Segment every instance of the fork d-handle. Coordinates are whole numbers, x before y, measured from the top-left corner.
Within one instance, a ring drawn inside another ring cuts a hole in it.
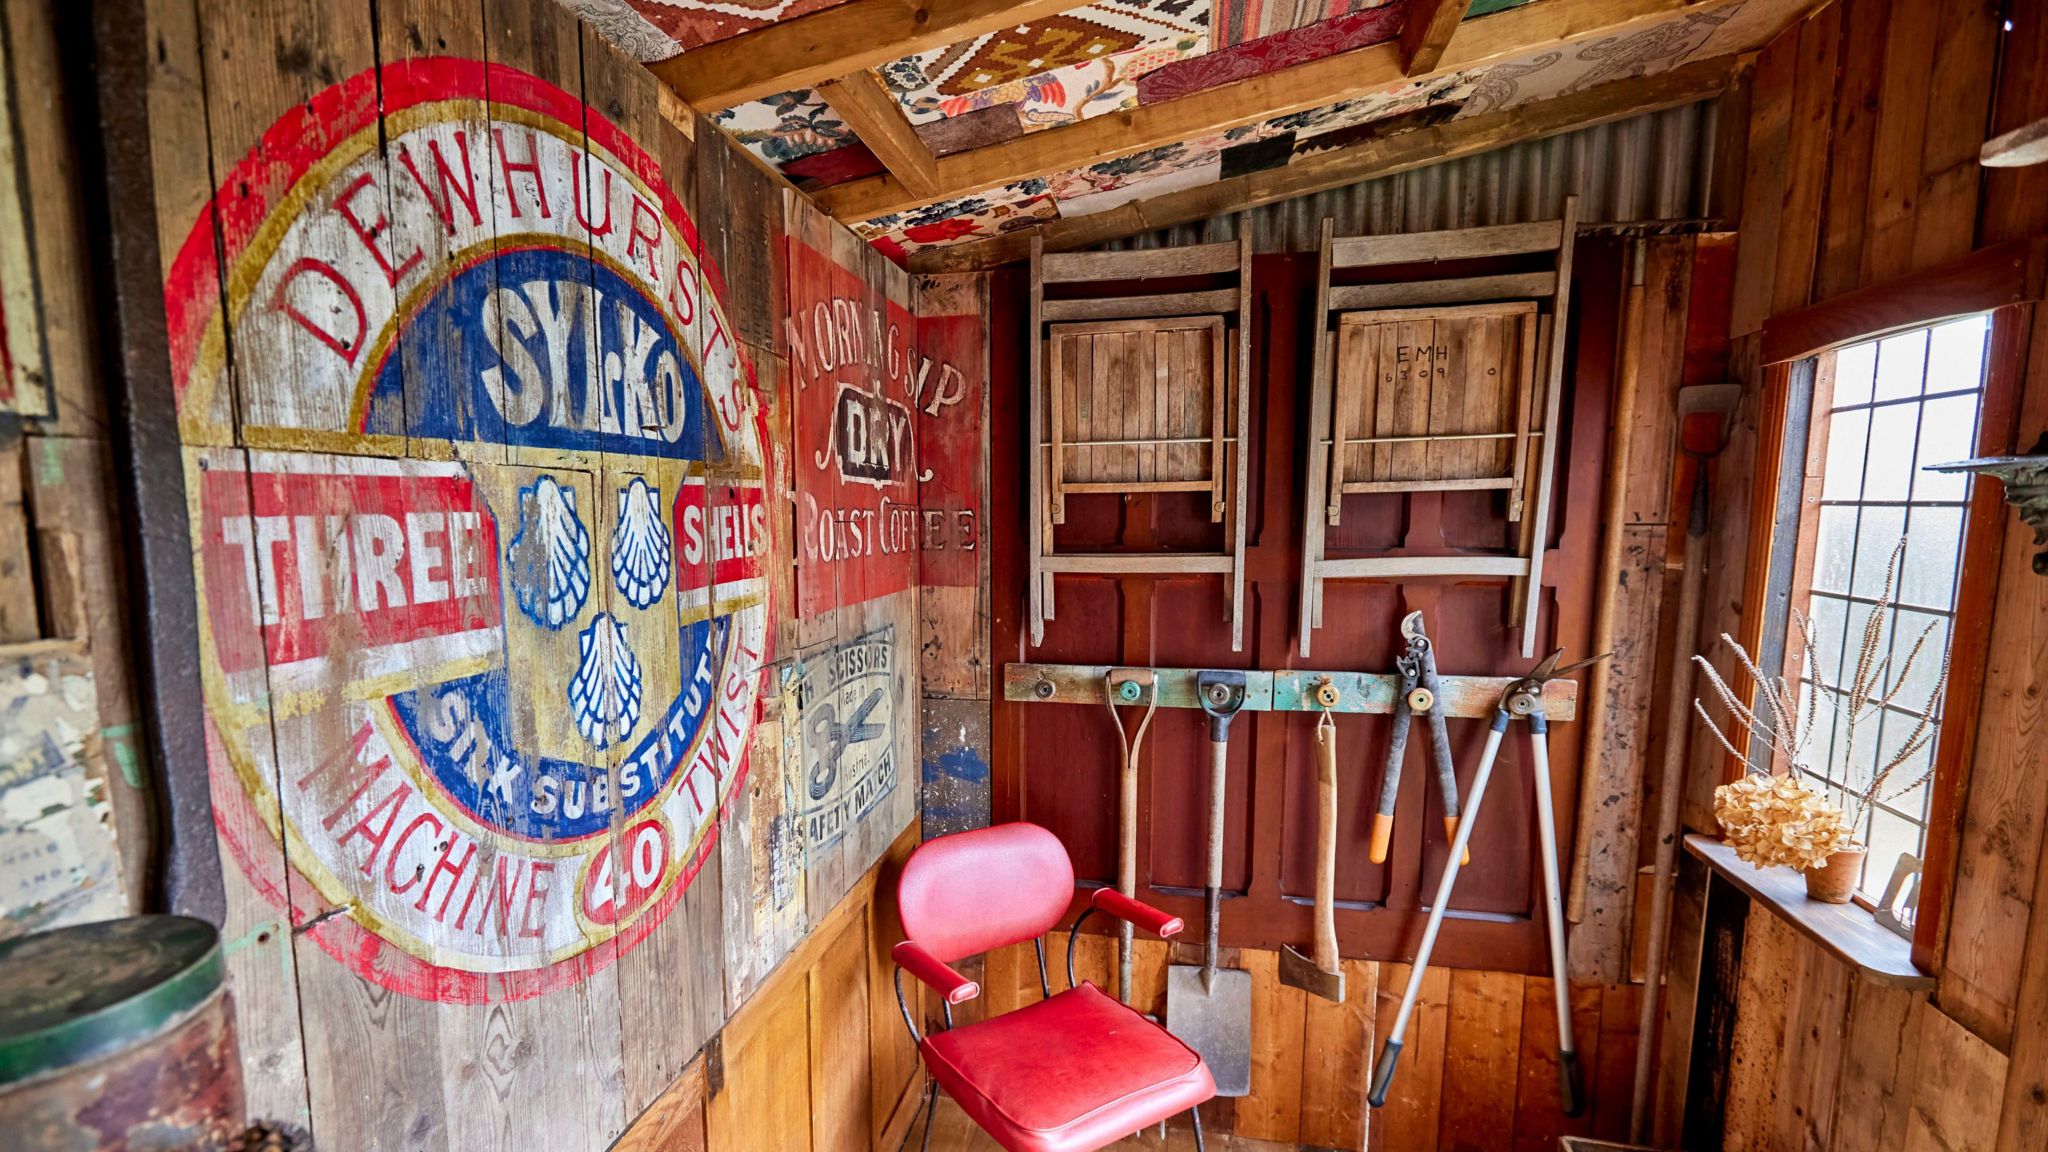
[[[1539,851],[1543,875],[1552,977],[1558,1025],[1561,1105],[1566,1116],[1577,1117],[1583,1109],[1582,1073],[1572,1033],[1567,960],[1555,821],[1552,806],[1550,768],[1547,747],[1547,718],[1540,707],[1528,716],[1532,737],[1533,781],[1538,821]]]
[[[1503,708],[1495,714],[1471,788],[1470,796],[1451,846],[1431,907],[1421,944],[1412,965],[1409,980],[1393,1026],[1381,1050],[1367,1101],[1373,1107],[1383,1106],[1415,1004],[1444,915],[1477,820],[1500,744],[1512,717]]]

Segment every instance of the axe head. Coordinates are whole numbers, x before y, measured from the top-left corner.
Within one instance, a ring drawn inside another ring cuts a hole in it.
[[[1310,958],[1290,945],[1283,947],[1279,960],[1279,975],[1282,983],[1305,991],[1334,1003],[1342,1003],[1345,999],[1345,974],[1341,964],[1333,971],[1324,971]]]

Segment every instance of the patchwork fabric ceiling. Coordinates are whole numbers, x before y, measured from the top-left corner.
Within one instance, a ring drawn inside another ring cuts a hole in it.
[[[1411,6],[1426,10],[1425,0],[1098,0],[1072,9],[899,58],[871,70],[888,98],[933,158],[951,156],[1110,113],[1160,104],[1400,37]],[[1392,131],[1483,115],[1756,47],[1812,0],[1723,0],[1687,6],[1645,4],[1666,17],[1629,25],[1615,34],[1532,46],[1525,55],[1497,57],[1480,66],[1405,79],[1369,94],[1126,155],[849,223],[880,250],[900,260],[921,249],[987,238],[1287,164]],[[720,126],[806,191],[882,175],[885,165],[817,91],[805,87],[716,112]],[[565,0],[644,61],[661,59],[850,0]],[[1532,0],[1473,0],[1465,20],[1483,20]]]

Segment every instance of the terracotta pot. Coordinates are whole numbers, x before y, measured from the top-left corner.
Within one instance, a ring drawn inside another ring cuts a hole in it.
[[[1853,847],[1833,854],[1823,865],[1804,871],[1809,898],[1826,903],[1845,904],[1851,902],[1868,851],[1861,847]]]

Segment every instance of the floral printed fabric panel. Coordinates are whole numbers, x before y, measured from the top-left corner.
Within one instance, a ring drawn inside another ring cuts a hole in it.
[[[1747,6],[1739,3],[1715,8],[1683,10],[1676,18],[1646,27],[1558,46],[1483,70],[1458,118],[1464,118],[1506,110],[1529,102],[1573,95],[1610,82],[1656,75],[1703,54],[1701,50],[1723,39],[1716,35]],[[1764,0],[1757,7],[1779,8],[1783,5]]]
[[[801,89],[753,101],[718,113],[715,119],[721,128],[764,160],[779,167],[802,158],[857,143],[857,137],[814,89]]]
[[[1262,127],[1269,133],[1293,132],[1297,139],[1297,153],[1323,149],[1320,137],[1378,121],[1414,114],[1434,107],[1458,104],[1470,98],[1478,78],[1476,74],[1461,72],[1403,81],[1368,95],[1266,121]]]
[[[1053,199],[1045,194],[1046,180],[1032,179],[974,195],[885,216],[854,225],[855,232],[896,261],[919,249],[991,237],[1016,229],[1033,227],[1058,218],[1060,213]]]
[[[1138,80],[1139,103],[1153,104],[1359,48],[1385,42],[1399,36],[1408,0],[1394,0],[1382,6],[1284,31],[1159,67]]]
[[[1227,48],[1358,12],[1390,5],[1401,0],[1213,0],[1212,23],[1212,41],[1220,48]]]
[[[1032,131],[1136,105],[1136,79],[1155,68],[1208,51],[1209,0],[1108,0],[894,61],[879,70],[884,82],[897,96],[912,124],[920,124],[1004,105],[1016,104],[1023,130]]]
[[[786,19],[830,8],[847,0],[681,0],[625,0],[652,25],[673,39],[684,51]]]
[[[642,63],[646,63],[670,58],[682,51],[682,45],[668,33],[654,24],[625,0],[560,0],[563,6],[576,14],[610,43]]]

